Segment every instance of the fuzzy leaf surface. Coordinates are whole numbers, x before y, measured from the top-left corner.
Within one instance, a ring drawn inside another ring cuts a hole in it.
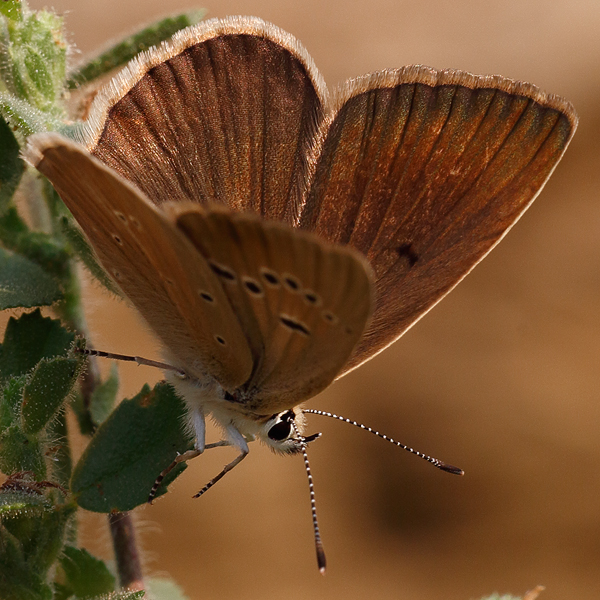
[[[178,453],[182,453],[193,446],[193,438],[184,428],[185,406],[169,384],[158,383],[152,391],[147,385],[134,399],[122,401],[97,431],[74,469],[71,485],[76,501],[81,507],[91,511],[107,513],[118,511],[128,511],[147,502],[149,493],[158,475],[169,466]],[[185,465],[181,463],[164,480],[158,494],[165,493],[167,485],[184,470]]]

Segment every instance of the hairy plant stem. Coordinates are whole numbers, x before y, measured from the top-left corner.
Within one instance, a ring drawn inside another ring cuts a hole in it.
[[[109,523],[117,566],[119,578],[120,587],[126,590],[133,591],[140,591],[145,589],[143,579],[140,558],[136,542],[135,529],[132,517],[130,513],[126,512],[124,513],[114,513],[109,515]]]

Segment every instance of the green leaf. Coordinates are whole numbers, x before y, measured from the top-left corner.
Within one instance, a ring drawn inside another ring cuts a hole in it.
[[[70,256],[63,241],[50,234],[45,233],[38,231],[28,231],[17,233],[11,237],[9,232],[3,231],[2,234],[5,239],[8,238],[8,242],[4,246],[30,260],[42,268],[46,273],[55,277],[60,281],[62,281],[69,269],[69,260]],[[0,219],[0,228],[6,220]],[[11,215],[7,220],[12,220],[12,211],[8,210]]]
[[[19,157],[20,148],[12,130],[1,115],[0,118],[0,212],[3,212],[8,203],[12,198],[17,187],[21,179],[25,166],[23,160]]]
[[[91,555],[88,550],[65,546],[60,562],[66,577],[66,584],[79,599],[90,598],[115,591],[116,580],[103,561]]]
[[[205,11],[199,10],[163,19],[127,38],[108,50],[79,68],[69,75],[68,87],[72,89],[93,80],[126,63],[142,51],[146,50],[171,37],[175,32],[198,22],[204,17]]]
[[[0,4],[0,13],[12,20],[20,20],[22,15],[21,4],[20,0],[3,0]]]
[[[152,390],[146,385],[134,399],[122,401],[97,431],[74,470],[71,485],[77,503],[83,508],[96,512],[128,511],[146,502],[157,475],[172,463],[178,452],[182,453],[193,446],[193,438],[184,425],[186,410],[183,402],[168,384],[160,383]],[[165,478],[158,494],[165,493],[167,485],[184,470],[185,464],[180,464]]]
[[[67,47],[63,27],[64,23],[62,17],[48,10],[33,12],[27,21],[31,41],[24,61],[31,81],[43,99],[38,108],[54,111],[58,115],[63,113],[62,107],[56,103],[63,91],[66,77],[66,65]],[[40,57],[40,61],[36,60],[33,55]]]
[[[2,92],[0,95],[0,112],[10,125],[15,128],[25,138],[35,133],[44,132],[50,130],[56,130],[60,128],[62,124],[60,120],[54,115],[48,112],[45,112],[35,107],[28,102],[10,93]]]
[[[5,383],[0,393],[0,432],[14,424],[18,424],[20,417],[20,408],[22,401],[24,388],[27,381],[27,377],[23,375],[18,377],[10,377]]]
[[[111,362],[109,378],[96,387],[91,396],[90,411],[93,422],[97,425],[102,424],[110,414],[115,404],[119,385],[118,369],[115,362]]]
[[[53,584],[54,590],[53,600],[70,600],[74,595],[71,589],[67,586],[62,584],[55,581]]]
[[[21,417],[24,434],[35,434],[42,430],[57,413],[76,382],[80,373],[81,360],[62,357],[51,359],[42,359],[38,364],[33,372],[31,379],[24,389]]]
[[[72,472],[72,459],[67,428],[67,419],[66,412],[62,411],[57,417],[50,422],[44,433],[45,439],[50,441],[49,447],[47,448],[46,453],[51,459],[51,472],[53,481],[64,488],[68,488]]]
[[[5,332],[4,342],[0,347],[0,382],[5,381],[8,377],[25,374],[32,370],[41,359],[67,355],[69,349],[75,338],[74,334],[63,328],[58,320],[54,320],[48,317],[43,317],[38,309],[30,313],[26,313],[17,319],[10,317]]]
[[[41,510],[40,507],[33,507],[29,510],[24,510],[16,506],[12,515],[5,513],[0,524],[0,574],[0,599],[5,600],[22,600],[26,599],[37,600],[52,600],[51,588],[45,583],[47,573],[56,560],[62,548],[64,535],[69,521],[75,510],[74,505],[59,505]]]
[[[57,282],[38,265],[25,257],[0,248],[0,309],[23,307],[27,308],[50,305],[62,298],[62,292]]]
[[[21,471],[32,471],[39,480],[46,477],[46,459],[47,443],[44,436],[35,435],[56,412],[68,388],[73,386],[80,361],[66,356],[75,336],[61,327],[59,321],[42,317],[38,310],[32,313],[23,315],[18,319],[11,318],[6,328],[4,342],[0,348],[0,381],[3,385],[0,406],[0,469],[6,473],[13,473]],[[66,450],[59,446],[57,456],[61,470],[67,469],[66,456],[62,456]],[[62,357],[55,363],[50,360],[57,356]],[[22,399],[28,399],[23,410]]]
[[[44,454],[44,448],[37,436],[25,434],[16,423],[3,430],[0,434],[0,470],[4,473],[10,474],[22,471],[29,471],[35,474],[36,479],[41,480],[45,478],[47,473],[47,469]]]
[[[54,87],[51,75],[47,67],[47,61],[39,52],[32,48],[24,48],[24,64],[30,79],[39,93],[50,101],[54,101]]]
[[[4,212],[0,211],[0,238],[5,246],[14,250],[14,247],[17,243],[18,238],[27,233],[29,229],[25,222],[20,216],[15,206],[11,204]]]
[[[51,503],[43,494],[39,493],[33,489],[28,491],[27,482],[17,482],[11,487],[6,481],[1,487],[0,496],[0,522],[18,517],[26,516],[34,518],[38,517],[51,508]]]
[[[19,537],[23,551],[31,564],[35,564],[39,571],[44,572],[52,567],[63,547],[63,538],[69,521],[76,511],[76,507],[71,504],[56,505],[33,518],[28,516],[4,520],[3,525],[15,535]]]
[[[7,89],[18,99],[25,101],[30,105],[58,119],[63,118],[64,110],[61,99],[65,79],[67,46],[64,39],[62,18],[49,11],[27,11],[26,18],[12,24],[9,28],[10,41],[3,51],[4,62],[8,65],[3,70],[3,76]]]
[[[53,595],[50,587],[45,581],[45,577],[27,568],[27,563],[21,559],[18,544],[2,532],[0,527],[0,541],[3,545],[3,554],[0,560],[0,568],[7,576],[0,578],[0,599],[5,600],[52,600]]]
[[[144,591],[130,592],[132,591],[118,591],[88,599],[91,600],[143,600],[146,596]],[[55,593],[53,600],[79,600],[79,598],[75,598],[71,590],[68,586],[64,586],[60,584],[54,583]],[[152,597],[152,600],[161,600],[160,598]]]
[[[93,276],[107,289],[111,292],[117,295],[122,295],[112,280],[106,273],[97,260],[93,250],[89,245],[82,232],[79,228],[75,226],[71,219],[63,216],[60,220],[61,231],[73,249],[78,258],[83,262]]]

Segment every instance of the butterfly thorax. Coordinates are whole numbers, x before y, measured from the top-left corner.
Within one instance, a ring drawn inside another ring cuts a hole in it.
[[[188,413],[188,425],[196,437],[196,444],[204,447],[204,417],[210,417],[214,423],[222,429],[233,445],[240,445],[229,433],[233,427],[247,441],[259,439],[276,453],[287,454],[300,452],[303,444],[304,416],[299,407],[294,407],[275,414],[266,415],[257,413],[250,408],[251,404],[243,401],[237,396],[226,391],[212,378],[195,378],[170,371],[164,375],[187,405]]]

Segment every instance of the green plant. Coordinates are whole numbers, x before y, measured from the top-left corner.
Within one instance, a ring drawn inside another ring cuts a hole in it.
[[[25,166],[19,153],[31,133],[53,130],[72,135],[78,124],[70,120],[66,108],[67,92],[98,77],[202,17],[200,12],[167,18],[131,36],[72,72],[68,68],[68,48],[61,18],[49,11],[31,11],[24,2],[12,0],[0,2],[0,308],[17,310],[9,320],[0,350],[0,470],[8,477],[0,487],[0,597],[4,600],[66,600],[70,598],[183,598],[175,585],[162,581],[143,581],[129,510],[145,501],[157,473],[170,463],[175,452],[189,448],[192,440],[180,428],[183,405],[168,385],[146,386],[134,399],[124,401],[113,411],[119,387],[116,369],[102,382],[93,364],[88,364],[78,350],[88,338],[76,262],[81,261],[112,293],[116,291],[95,260],[94,255],[51,185]],[[107,514],[115,550],[116,575],[106,564],[77,545],[77,512],[82,508]],[[80,433],[92,439],[73,468],[66,414],[67,409],[75,412]],[[51,316],[43,315],[39,307],[51,307]],[[166,485],[184,469],[173,470]],[[150,455],[142,449],[152,447]]]

